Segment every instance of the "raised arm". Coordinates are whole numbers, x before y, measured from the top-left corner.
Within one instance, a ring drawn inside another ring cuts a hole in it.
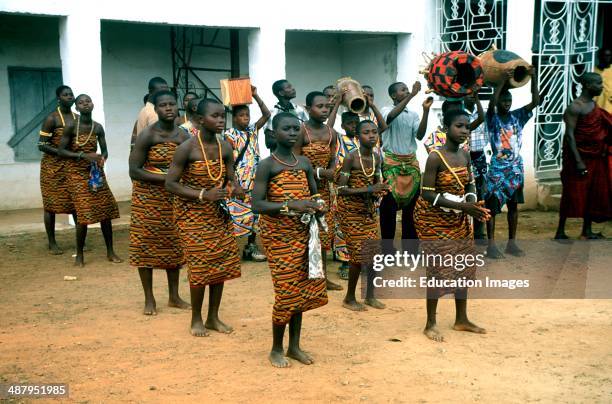
[[[150,147],[150,132],[146,130],[141,133],[141,135],[136,140],[136,142],[129,157],[129,175],[132,180],[147,182],[162,185],[165,181],[165,174],[152,173],[143,169],[144,164],[146,160],[147,154]]]
[[[334,105],[330,114],[327,121],[327,125],[332,128],[335,126],[335,122],[340,104],[341,104],[343,97],[346,91],[345,91],[341,94],[336,93],[334,96]]]
[[[375,104],[371,97],[367,96],[368,104],[369,106],[372,110],[377,121],[378,130],[380,134],[388,128],[388,126],[383,116]]]
[[[469,129],[472,131],[478,128],[484,121],[484,111],[477,92],[474,92],[474,97],[478,115],[476,120],[470,123]]]
[[[575,129],[577,121],[579,116],[580,110],[576,103],[572,102],[569,106],[565,112],[563,116],[565,124],[565,136],[567,140],[567,144],[576,162],[576,170],[582,175],[584,175],[586,171],[586,166],[582,160],[576,144],[575,137]]]
[[[58,149],[48,142],[53,134],[53,132],[55,125],[55,120],[52,113],[45,119],[42,125],[41,129],[39,133],[40,134],[39,138],[38,149],[42,152],[52,155],[58,155]]]
[[[426,98],[422,105],[423,109],[423,113],[416,133],[416,137],[419,141],[423,139],[427,128],[429,112],[431,107],[433,103],[433,97],[430,96]]]
[[[487,115],[494,115],[496,111],[496,107],[499,100],[499,97],[503,89],[505,84],[499,84],[495,89],[493,96],[490,98],[487,111]]]
[[[389,126],[393,120],[402,112],[409,102],[421,89],[421,85],[419,81],[416,81],[413,85],[412,89],[410,94],[402,100],[391,110],[387,116],[386,122]]]
[[[537,75],[536,70],[533,66],[530,68],[531,80],[531,91],[532,97],[531,102],[523,107],[529,111],[532,111],[539,104],[540,100],[539,91],[537,81]]]
[[[252,94],[253,97],[257,103],[261,112],[262,116],[256,121],[255,126],[255,131],[263,127],[271,117],[271,113],[267,107],[262,99],[258,96],[257,90],[255,86],[251,86]]]

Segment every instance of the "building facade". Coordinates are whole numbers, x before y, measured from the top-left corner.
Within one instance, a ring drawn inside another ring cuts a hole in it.
[[[0,202],[0,210],[40,207],[38,133],[42,119],[54,106],[54,88],[61,83],[71,86],[76,93],[89,93],[95,104],[94,119],[105,126],[110,157],[107,168],[109,183],[118,200],[129,200],[132,186],[128,175],[129,138],[150,78],[161,75],[182,94],[189,89],[217,97],[220,77],[249,76],[269,108],[276,103],[270,87],[275,80],[286,77],[297,88],[297,102],[303,104],[307,92],[320,89],[346,75],[374,88],[376,104],[382,106],[390,103],[386,86],[395,81],[426,83],[418,72],[425,64],[422,52],[429,54],[455,45],[474,53],[488,49],[490,43],[511,50],[539,67],[541,86],[547,92],[536,116],[525,129],[523,144],[526,172],[526,207],[535,208],[538,202],[538,181],[553,181],[559,176],[561,127],[560,112],[578,90],[572,80],[584,69],[592,69],[593,55],[603,38],[598,15],[599,1],[459,0],[427,0],[363,2],[325,2],[318,0],[294,7],[286,2],[272,1],[262,4],[239,0],[226,7],[207,8],[205,3],[188,0],[176,0],[169,9],[168,4],[109,1],[103,2],[0,0],[0,175],[0,186],[9,192]],[[515,107],[530,102],[528,86],[513,91]],[[420,114],[423,92],[409,105]],[[430,115],[429,132],[439,123],[436,113]],[[418,156],[424,168],[425,150],[421,146]],[[251,117],[257,119],[256,105]]]

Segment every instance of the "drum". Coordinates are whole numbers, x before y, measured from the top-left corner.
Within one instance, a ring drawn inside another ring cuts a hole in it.
[[[349,77],[343,77],[338,80],[336,86],[337,91],[342,94],[346,90],[343,96],[343,104],[351,111],[358,114],[363,112],[365,109],[367,104],[362,87],[359,82],[356,81]]]
[[[484,83],[484,79],[482,67],[479,58],[462,51],[453,51],[440,54],[434,57],[429,64],[428,68],[422,72],[427,80],[429,89],[442,97],[463,97],[479,90]]]
[[[512,71],[512,78],[508,80],[508,85],[512,88],[520,87],[528,83],[530,79],[529,70],[532,66],[515,53],[505,50],[492,49],[479,55],[483,70],[485,83],[490,86],[497,86],[506,83],[507,71]]]
[[[224,105],[229,106],[252,104],[252,96],[251,83],[249,78],[233,78],[231,79],[224,79],[220,80],[221,96]]]

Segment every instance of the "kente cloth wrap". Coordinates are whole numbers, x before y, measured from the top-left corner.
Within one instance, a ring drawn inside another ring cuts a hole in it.
[[[50,212],[58,214],[62,213],[69,214],[74,212],[74,206],[70,194],[67,173],[67,167],[69,160],[52,154],[42,153],[40,169],[40,185],[44,210]],[[53,147],[58,148],[65,127],[57,127],[50,136],[47,136],[47,142]]]
[[[70,159],[67,164],[68,179],[71,199],[75,207],[78,224],[94,224],[109,219],[115,219],[120,217],[117,203],[112,193],[105,175],[103,167],[98,166],[101,176],[102,186],[93,192],[88,185],[90,178],[91,167],[92,163],[82,157],[80,160]],[[97,152],[97,137],[95,130],[84,145],[77,144],[77,139],[81,142],[81,137],[85,137],[84,133],[80,135],[76,134],[70,147],[72,152],[78,153],[83,152],[84,154]]]
[[[473,243],[473,234],[468,215],[464,212],[456,213],[452,211],[445,212],[438,206],[434,206],[420,196],[416,204],[414,214],[415,225],[418,237],[421,242],[420,246],[426,254],[445,256],[447,254],[455,255],[466,254],[475,254]],[[430,264],[426,268],[427,277],[432,278],[449,280],[468,279],[475,279],[476,269],[475,265],[467,266],[462,270],[457,270],[454,266],[446,265],[445,260],[434,260],[430,258]],[[464,197],[464,189],[449,170],[437,172],[435,188],[436,193],[449,193]],[[458,167],[452,169],[464,185],[469,181],[469,177],[467,167]],[[455,292],[454,288],[439,288],[434,292],[439,296]]]
[[[236,163],[235,170],[235,174],[239,184],[245,191],[245,196],[244,200],[230,199],[227,204],[234,223],[234,235],[238,237],[250,234],[254,231],[258,218],[252,211],[252,193],[254,185],[254,179],[260,157],[258,143],[258,135],[254,125],[249,125],[244,132],[233,127],[224,132],[224,138],[232,146],[234,159],[237,159],[242,150],[247,147],[240,160]]]
[[[319,167],[326,170],[330,162],[334,157],[335,150],[331,150],[331,141],[327,143],[315,142],[311,141],[309,144],[302,146],[302,154],[308,158],[314,168]],[[333,225],[332,227],[334,213],[332,208],[329,181],[325,178],[317,180],[315,172],[315,178],[317,186],[317,191],[325,202],[328,209],[325,215],[326,222],[330,224],[329,230],[320,234],[321,242],[323,250],[330,250],[333,237]],[[332,133],[330,129],[330,137]]]
[[[592,112],[578,118],[574,134],[577,148],[581,158],[587,169],[587,175],[581,175],[576,169],[576,161],[566,141],[563,146],[561,179],[563,186],[560,209],[562,215],[571,218],[583,218],[587,216],[597,223],[612,219],[612,178],[611,167],[612,157],[610,150],[612,143],[612,115],[596,105]]]
[[[400,155],[385,151],[382,167],[383,176],[391,188],[391,192],[397,203],[399,209],[409,205],[420,189],[421,174],[418,162],[415,154],[404,155]]]
[[[233,225],[229,214],[223,210],[219,201],[203,201],[187,199],[175,195],[174,202],[174,214],[181,246],[184,252],[188,268],[188,280],[192,288],[202,287],[212,284],[218,284],[241,276],[238,248],[233,232]],[[182,185],[197,190],[203,189],[208,190],[215,187],[219,187],[225,177],[225,172],[217,183],[212,180],[207,169],[208,163],[212,177],[217,177],[220,173],[220,160],[192,161],[184,170],[180,181]]]
[[[326,279],[308,279],[309,262],[308,249],[310,225],[302,222],[301,216],[275,215],[260,215],[259,223],[262,241],[266,254],[271,272],[274,289],[275,299],[272,316],[273,323],[279,325],[286,324],[293,314],[317,308],[327,304]],[[268,185],[267,200],[273,202],[282,202],[291,200],[310,199],[310,193],[305,170],[285,170],[270,179]]]
[[[372,262],[374,254],[381,252],[374,247],[375,243],[367,241],[380,239],[379,224],[372,195],[359,194],[361,195],[342,195],[338,197],[338,215],[341,228],[346,240],[349,252],[350,260],[351,264],[366,264]],[[349,188],[360,188],[375,184],[374,183],[375,176],[368,177],[359,169],[352,169],[347,186]]]
[[[466,95],[472,93],[474,87],[481,88],[484,83],[484,73],[479,58],[462,51],[451,51],[439,55],[434,58],[429,65],[428,72],[425,76],[429,87],[435,91],[438,95],[445,97],[461,97]],[[475,80],[469,85],[462,83],[457,79],[461,72],[456,68],[461,64],[469,64],[473,70]]]
[[[133,181],[131,212],[129,253],[130,265],[137,267],[165,269],[174,269],[184,264],[184,258],[179,239],[173,213],[173,195],[166,190],[163,183],[158,184],[142,181]],[[166,174],[178,144],[171,142],[165,142],[154,145],[149,148],[143,169],[150,172],[160,174]]]

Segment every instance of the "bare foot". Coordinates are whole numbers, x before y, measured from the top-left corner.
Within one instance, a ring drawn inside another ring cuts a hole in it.
[[[61,248],[60,250],[59,246],[55,243],[49,245],[49,253],[52,255],[60,255],[64,253],[64,252]]]
[[[285,357],[282,351],[281,352],[275,351],[271,351],[269,355],[269,359],[271,364],[275,367],[282,368],[290,367],[290,363],[289,362]]]
[[[349,301],[343,300],[342,306],[350,310],[355,311],[366,311],[367,309],[364,305],[354,300],[353,301]]]
[[[329,290],[343,290],[343,287],[340,285],[333,282],[329,280],[327,280],[326,283],[326,289]]]
[[[456,322],[453,327],[454,330],[459,331],[464,331],[482,334],[486,334],[486,330],[483,328],[477,326],[469,321],[465,320],[467,321],[461,322]]]
[[[181,297],[176,296],[178,297],[173,297],[169,298],[168,305],[170,307],[172,307],[182,309],[190,309],[191,305],[180,298]]]
[[[505,258],[503,254],[495,245],[489,245],[489,247],[487,247],[486,254],[487,258],[496,259],[501,259]]]
[[[79,267],[83,268],[85,264],[84,263],[84,257],[83,255],[79,255],[77,254],[74,265]]]
[[[197,337],[205,337],[209,336],[209,334],[201,320],[195,320],[197,321],[192,320],[191,329],[191,335]]]
[[[434,341],[439,342],[444,342],[444,338],[443,336],[438,329],[436,325],[434,325],[430,327],[426,327],[423,332],[428,338]]]
[[[143,312],[144,315],[157,315],[156,307],[156,303],[155,299],[150,299],[152,300],[145,300],[145,304]]]
[[[515,242],[511,242],[509,241],[505,249],[505,253],[518,257],[520,257],[525,256],[525,252],[521,249],[518,246]]]
[[[229,334],[233,332],[233,328],[225,324],[218,319],[213,320],[211,319],[207,319],[205,325],[206,328],[217,331],[221,333],[224,333]]]
[[[113,263],[121,263],[124,261],[118,257],[113,251],[111,254],[110,252],[107,256],[108,261],[112,262]]]
[[[553,239],[555,241],[562,244],[571,244],[572,242],[569,238],[565,233],[557,233]]]
[[[374,298],[369,298],[371,299],[365,299],[364,302],[367,305],[377,309],[382,309],[386,308],[386,305]]]
[[[310,356],[300,349],[296,348],[292,349],[290,347],[287,351],[286,356],[290,358],[294,359],[306,365],[310,365],[314,363],[314,360]]]

